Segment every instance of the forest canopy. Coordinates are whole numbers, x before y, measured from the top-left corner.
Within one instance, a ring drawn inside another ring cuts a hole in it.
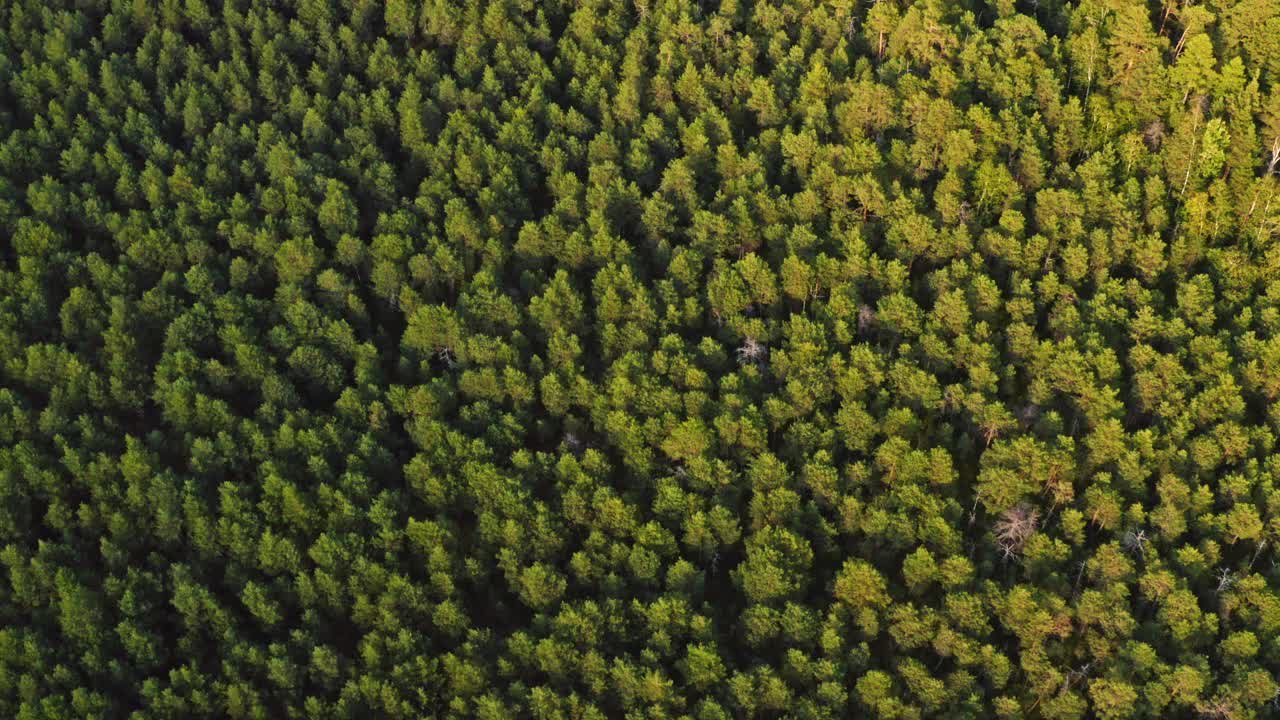
[[[1280,708],[1280,3],[1275,0],[575,0],[0,0],[0,717],[22,720],[235,718],[632,720],[1016,718],[1269,718]]]

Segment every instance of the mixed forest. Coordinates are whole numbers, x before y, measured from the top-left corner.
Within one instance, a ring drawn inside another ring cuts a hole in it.
[[[637,720],[1019,718],[1280,718],[1280,0],[0,0],[0,717],[19,720],[316,719]]]

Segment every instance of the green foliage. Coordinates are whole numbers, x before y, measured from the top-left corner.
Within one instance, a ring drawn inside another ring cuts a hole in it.
[[[1280,5],[1274,0],[1138,3],[1117,0],[600,2],[595,0],[10,1],[0,4],[0,718],[48,718],[629,718],[1273,718],[1280,664],[1280,102]]]

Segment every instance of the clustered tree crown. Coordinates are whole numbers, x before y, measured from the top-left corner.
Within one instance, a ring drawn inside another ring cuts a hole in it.
[[[575,0],[9,0],[0,3],[0,718],[685,720],[865,718],[1256,718],[1277,713],[1280,623],[1280,4],[1273,0],[959,0]]]

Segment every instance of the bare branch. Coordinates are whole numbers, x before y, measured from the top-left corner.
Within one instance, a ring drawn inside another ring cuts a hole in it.
[[[1004,556],[1008,557],[1021,552],[1026,543],[1038,528],[1040,518],[1037,510],[1026,504],[1020,504],[1003,512],[995,524],[994,531],[999,546]]]
[[[741,346],[736,351],[739,364],[746,364],[750,363],[759,364],[764,362],[768,354],[768,347],[753,338],[748,337]]]

